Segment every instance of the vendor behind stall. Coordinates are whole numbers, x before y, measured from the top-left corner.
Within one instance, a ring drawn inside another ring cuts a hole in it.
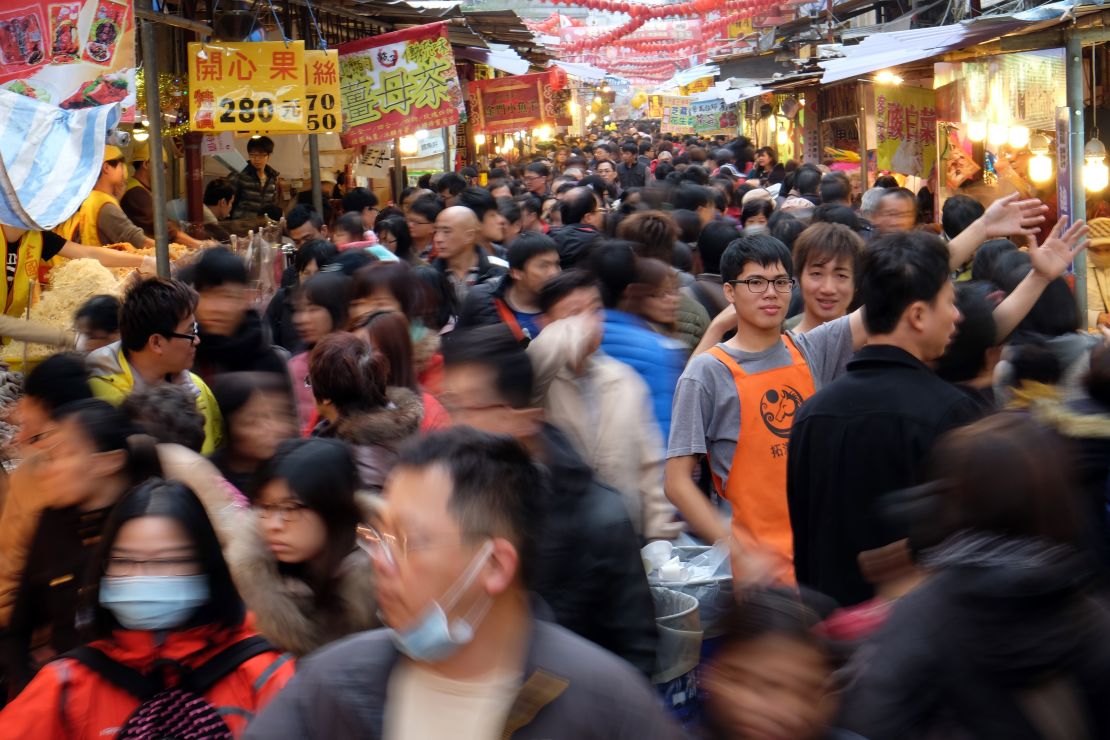
[[[279,172],[268,164],[274,149],[274,143],[269,137],[262,136],[252,139],[247,143],[248,163],[239,173],[231,178],[231,183],[235,188],[234,208],[232,218],[237,220],[257,217],[263,214],[264,207],[277,204],[277,188]]]
[[[93,190],[75,214],[54,231],[71,242],[92,246],[98,246],[117,243],[129,243],[137,249],[154,247],[154,240],[146,236],[142,228],[130,220],[124,212],[117,199],[124,191],[127,179],[127,170],[123,153],[117,146],[107,144],[99,178]]]
[[[127,180],[125,192],[119,203],[125,215],[150,238],[154,233],[154,203],[152,189],[152,175],[153,161],[148,141],[136,143],[132,156],[134,175]],[[177,222],[169,221],[168,228],[170,241],[193,247],[199,247],[200,243],[178,228]],[[158,160],[164,160],[164,156],[160,156]]]

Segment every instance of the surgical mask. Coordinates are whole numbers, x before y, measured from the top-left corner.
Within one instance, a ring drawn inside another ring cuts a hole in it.
[[[460,577],[448,590],[440,601],[433,602],[427,611],[414,625],[403,631],[394,629],[391,636],[396,647],[411,659],[422,662],[435,662],[445,659],[462,647],[472,641],[477,627],[488,611],[493,599],[484,594],[480,602],[470,609],[466,617],[449,620],[447,612],[455,606],[460,598],[475,580],[480,570],[492,552],[493,543],[488,541]]]
[[[184,576],[154,576],[106,577],[101,580],[99,595],[99,603],[111,612],[125,629],[155,631],[170,630],[181,626],[191,618],[198,608],[208,602],[210,597],[210,588],[207,574]]]
[[[420,320],[415,320],[410,325],[410,337],[413,343],[417,343],[424,339],[428,332],[428,330]]]

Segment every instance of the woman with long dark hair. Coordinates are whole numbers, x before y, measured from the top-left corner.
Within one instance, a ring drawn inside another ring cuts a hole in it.
[[[153,440],[141,434],[122,412],[101,400],[90,399],[69,403],[54,410],[49,427],[42,432],[50,441],[34,472],[39,489],[50,493],[51,506],[43,511],[29,545],[5,643],[10,693],[14,694],[28,682],[44,660],[80,644],[76,623],[78,598],[85,584],[84,573],[114,505],[127,490],[161,472]]]
[[[295,291],[293,320],[305,350],[289,359],[289,370],[297,403],[297,411],[305,436],[311,430],[315,404],[310,387],[307,382],[309,357],[312,349],[320,340],[332,333],[343,331],[347,328],[352,290],[352,279],[338,271],[319,272],[308,279]]]
[[[82,595],[86,626],[93,641],[48,664],[0,715],[5,736],[53,740],[92,740],[105,737],[238,737],[251,719],[292,677],[294,664],[244,624],[245,613],[207,512],[194,493],[182,483],[155,479],[136,488],[119,501],[107,522]]]
[[[315,439],[284,441],[275,456],[260,469],[250,497],[258,525],[245,528],[231,543],[227,555],[239,590],[256,619],[259,630],[278,647],[299,656],[349,634],[378,626],[371,561],[355,544],[355,527],[373,513],[369,496],[356,494],[360,479],[348,446],[336,440]]]

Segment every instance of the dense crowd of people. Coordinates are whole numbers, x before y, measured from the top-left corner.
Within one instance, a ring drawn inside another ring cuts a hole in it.
[[[301,202],[284,216],[294,253],[277,291],[261,302],[244,258],[226,246],[204,248],[167,278],[133,279],[122,296],[93,296],[75,313],[76,345],[27,369],[12,421],[18,425],[0,505],[0,672],[8,701],[0,713],[3,737],[520,738],[1093,738],[1110,736],[1110,623],[1105,578],[1110,560],[1110,348],[1078,312],[1068,271],[1087,234],[1037,200],[949,198],[936,225],[921,216],[920,196],[889,181],[860,191],[836,168],[780,160],[772,148],[631,130],[566,140],[524,159],[426,177],[384,207],[370,189],[339,185],[325,214]],[[686,713],[664,701],[657,599],[641,547],[654,542],[727,547],[733,587],[715,635],[706,635]],[[276,181],[262,140],[243,173],[211,187],[213,222],[270,208]]]

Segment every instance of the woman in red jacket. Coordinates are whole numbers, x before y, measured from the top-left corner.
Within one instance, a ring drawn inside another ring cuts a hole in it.
[[[85,588],[91,630],[98,639],[47,664],[0,716],[5,737],[67,740],[95,739],[125,735],[131,720],[160,733],[201,729],[203,737],[239,737],[253,717],[293,676],[293,661],[258,638],[245,621],[245,610],[234,586],[208,515],[194,493],[181,483],[153,480],[133,490],[116,505],[104,532],[94,581]],[[149,698],[142,702],[137,695],[145,692]]]

